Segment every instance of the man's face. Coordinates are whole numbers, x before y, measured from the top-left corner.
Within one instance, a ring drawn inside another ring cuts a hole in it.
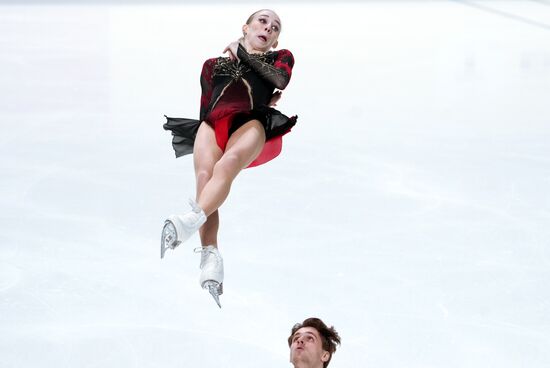
[[[321,337],[316,329],[312,327],[303,327],[296,331],[292,338],[292,342],[290,348],[290,361],[294,366],[307,367],[323,367],[324,362],[328,361],[330,355],[328,351],[323,350]]]

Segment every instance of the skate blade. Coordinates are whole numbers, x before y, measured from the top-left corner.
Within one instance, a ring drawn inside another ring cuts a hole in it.
[[[219,298],[219,296],[223,294],[223,283],[221,284],[216,283],[218,282],[212,281],[206,281],[204,284],[204,288],[208,290],[211,295],[214,299],[217,305],[221,308],[221,304]]]
[[[176,230],[174,225],[171,221],[167,220],[164,225],[161,236],[161,259],[163,258],[167,249],[173,249],[177,247],[180,243],[177,239],[177,235]]]

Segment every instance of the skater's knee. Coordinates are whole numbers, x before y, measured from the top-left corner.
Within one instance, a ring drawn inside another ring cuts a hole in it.
[[[212,170],[206,169],[207,168],[203,169],[198,169],[195,174],[197,183],[199,186],[203,186],[205,184],[211,179],[212,175]]]
[[[239,172],[243,165],[242,160],[238,155],[234,153],[228,152],[222,158],[214,167],[214,173],[219,174],[230,177],[235,176]]]

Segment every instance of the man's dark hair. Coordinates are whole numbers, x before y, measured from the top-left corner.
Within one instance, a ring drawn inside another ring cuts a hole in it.
[[[332,355],[336,350],[336,346],[341,344],[341,339],[339,335],[333,326],[329,327],[319,318],[312,317],[305,320],[301,323],[295,324],[292,328],[290,336],[288,338],[288,345],[291,346],[293,337],[296,332],[301,328],[306,327],[310,327],[314,328],[318,331],[322,341],[322,346],[324,350],[329,352],[329,359],[324,364],[324,368],[327,367],[332,357]]]

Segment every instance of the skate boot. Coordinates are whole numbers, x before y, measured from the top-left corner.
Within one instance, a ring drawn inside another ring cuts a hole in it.
[[[186,240],[194,233],[206,222],[207,218],[204,212],[197,204],[194,200],[190,199],[189,202],[193,210],[183,215],[173,215],[166,219],[161,236],[161,258],[163,258],[166,250],[176,248],[178,245]]]
[[[200,267],[201,271],[200,280],[200,284],[203,289],[207,289],[214,299],[219,307],[221,307],[219,296],[223,294],[223,283],[224,275],[223,260],[216,246],[208,246],[195,249],[195,252],[201,252],[201,260]]]

